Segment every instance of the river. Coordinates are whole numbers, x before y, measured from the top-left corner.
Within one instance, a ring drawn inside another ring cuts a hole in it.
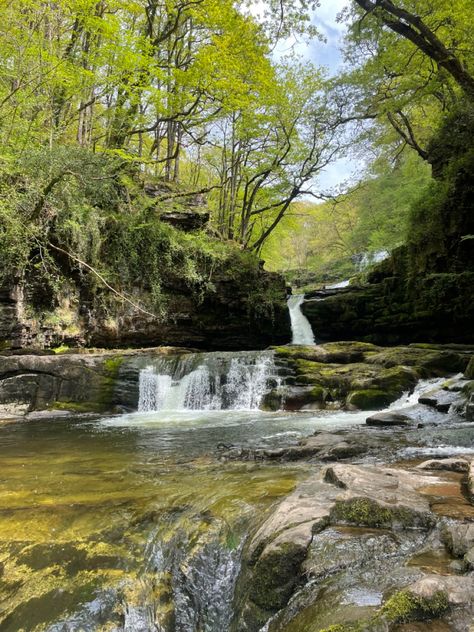
[[[282,382],[271,352],[197,354],[144,360],[139,376],[138,412],[110,417],[64,418],[41,416],[35,421],[8,423],[0,428],[0,629],[4,632],[32,631],[37,632],[95,631],[110,632],[239,632],[236,589],[245,539],[259,525],[277,501],[289,494],[316,467],[309,462],[233,461],[221,458],[230,446],[271,449],[295,444],[317,431],[354,430],[364,424],[368,412],[318,411],[293,413],[261,411],[264,393]],[[471,442],[464,430],[440,430],[438,439],[430,429],[431,445]],[[409,406],[416,401],[417,393],[398,402],[396,406]]]

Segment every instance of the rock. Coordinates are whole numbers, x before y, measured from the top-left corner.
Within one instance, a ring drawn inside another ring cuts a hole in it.
[[[447,602],[452,606],[471,605],[474,593],[474,576],[451,576],[429,575],[410,585],[407,589],[409,593],[417,597],[427,600],[431,600],[441,594],[446,595]]]
[[[343,436],[335,434],[323,433],[318,433],[316,435],[303,440],[299,446],[293,448],[289,448],[287,452],[292,456],[303,454],[306,456],[316,456],[322,460],[337,460],[354,457],[367,452],[367,445],[365,441],[363,444],[353,438],[349,441],[345,440]]]
[[[443,540],[449,551],[456,557],[462,557],[474,547],[474,523],[464,523],[456,522],[444,526],[442,533]]]
[[[351,409],[368,410],[374,410],[386,407],[396,399],[396,396],[379,389],[372,389],[358,390],[351,392],[346,401],[346,405]]]
[[[471,496],[474,500],[474,459],[470,464],[469,472],[468,477],[468,489]]]
[[[473,570],[474,568],[474,546],[465,554],[464,559],[464,561],[468,569]]]
[[[468,364],[464,373],[465,378],[470,380],[474,380],[474,354],[470,359],[469,364]]]
[[[204,229],[209,224],[210,214],[208,211],[195,211],[187,210],[185,211],[167,211],[160,214],[160,221],[171,225],[176,228],[185,232],[190,232]]]
[[[452,392],[442,389],[438,390],[430,391],[421,395],[417,402],[434,408],[440,412],[447,413],[453,404],[461,401],[460,395],[456,392]]]
[[[48,411],[48,415],[88,413],[112,413],[136,410],[138,405],[139,371],[149,362],[161,356],[169,355],[169,349],[157,350],[149,350],[148,354],[142,352],[81,354],[37,355],[23,355],[3,357],[0,363],[0,414],[28,414],[28,418],[32,420],[34,411]]]
[[[288,411],[307,410],[323,408],[329,393],[324,388],[317,386],[287,386],[284,390],[284,392],[281,403],[283,409]]]
[[[208,350],[246,350],[263,349],[271,345],[288,343],[291,338],[290,318],[286,300],[286,282],[279,274],[264,271],[257,261],[242,260],[243,255],[236,249],[234,254],[229,256],[213,270],[212,283],[191,285],[177,273],[167,275],[162,284],[163,305],[167,308],[166,317],[154,316],[149,289],[132,288],[128,290],[136,302],[146,307],[151,314],[135,309],[130,303],[116,301],[105,308],[103,299],[93,294],[85,303],[81,287],[74,285],[67,294],[54,297],[60,307],[55,311],[68,317],[49,313],[34,319],[26,316],[35,309],[24,288],[17,286],[7,289],[0,289],[0,350],[32,348],[54,348],[65,345],[72,348],[84,346],[103,349],[156,347],[166,345]]]
[[[462,272],[451,270],[441,271],[437,270],[435,275],[418,274],[408,283],[407,267],[408,247],[402,247],[392,252],[391,258],[378,265],[376,271],[369,276],[368,283],[358,287],[351,286],[344,292],[305,301],[301,308],[320,338],[325,341],[336,340],[361,340],[377,344],[392,345],[423,341],[432,342],[461,343],[474,342],[472,323],[474,319],[474,273],[471,267]],[[446,316],[446,299],[449,295],[449,317]],[[452,370],[457,372],[466,368],[467,361],[463,368]]]
[[[310,346],[275,347],[276,363],[287,380],[286,393],[281,400],[284,407],[289,410],[345,407],[349,409],[375,410],[386,407],[403,395],[413,391],[420,378],[443,376],[466,365],[467,355],[458,345],[455,351],[451,348],[425,348],[419,345],[385,349],[369,343],[359,342],[342,342]],[[467,387],[466,381],[457,378],[446,382],[442,390],[436,392],[436,401],[431,404],[445,412],[453,403],[465,407],[464,393]],[[268,408],[274,409],[284,388],[269,396]]]
[[[408,416],[404,414],[397,411],[390,411],[374,414],[367,418],[366,424],[370,426],[404,426],[408,425],[411,420]]]
[[[461,458],[447,458],[445,459],[431,459],[426,461],[422,463],[417,466],[418,469],[426,470],[439,471],[451,471],[463,473],[468,472],[470,463],[466,460]]]
[[[413,529],[430,529],[434,523],[428,500],[419,490],[433,479],[426,475],[389,468],[335,464],[314,475],[298,486],[296,490],[280,503],[251,539],[245,554],[246,564],[242,581],[246,588],[244,618],[248,629],[258,629],[256,616],[260,627],[272,613],[285,606],[302,578],[308,549],[316,534],[320,533],[329,525],[347,524],[372,528]],[[336,436],[321,434],[312,438],[318,447],[337,445]]]
[[[323,345],[278,347],[275,349],[277,357],[301,359],[329,364],[346,364],[364,361],[367,353],[374,353],[381,349],[373,344],[355,341],[345,342],[346,341],[327,343]]]
[[[393,629],[393,632],[455,632],[451,626],[444,622],[439,620],[434,620],[432,619],[428,622],[420,622],[404,624],[400,625]]]

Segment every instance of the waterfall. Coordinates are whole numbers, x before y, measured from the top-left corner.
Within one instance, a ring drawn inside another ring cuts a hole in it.
[[[273,352],[205,353],[169,358],[158,358],[139,372],[139,412],[183,410],[254,410],[258,409],[265,393],[269,389],[272,382],[278,384],[279,380],[273,358]]]
[[[290,313],[292,333],[292,344],[299,345],[315,345],[315,339],[310,322],[308,320],[301,310],[301,306],[304,301],[304,294],[298,294],[296,295],[292,295],[288,300],[288,305]]]

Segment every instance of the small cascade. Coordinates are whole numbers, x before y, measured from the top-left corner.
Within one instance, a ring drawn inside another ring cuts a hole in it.
[[[140,371],[139,380],[139,402],[138,411],[143,412],[189,410],[257,410],[266,392],[280,382],[275,365],[272,352],[243,352],[235,354],[225,353],[194,354],[171,358],[159,358]]]
[[[288,300],[288,306],[290,314],[292,333],[292,344],[297,345],[315,345],[315,339],[310,322],[308,320],[301,310],[301,306],[304,301],[304,294],[298,294],[296,295],[292,295]]]

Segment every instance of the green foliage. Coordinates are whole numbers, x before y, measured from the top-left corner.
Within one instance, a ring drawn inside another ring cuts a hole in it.
[[[288,215],[281,223],[267,243],[263,255],[270,268],[285,271],[289,281],[303,287],[346,279],[353,276],[357,270],[353,257],[362,253],[371,253],[382,250],[392,250],[406,240],[412,206],[431,182],[429,166],[413,154],[402,157],[394,166],[385,160],[378,160],[372,167],[370,176],[350,192],[337,198],[335,202],[328,202],[318,205],[307,203],[294,205]],[[311,270],[307,278],[300,271]]]

